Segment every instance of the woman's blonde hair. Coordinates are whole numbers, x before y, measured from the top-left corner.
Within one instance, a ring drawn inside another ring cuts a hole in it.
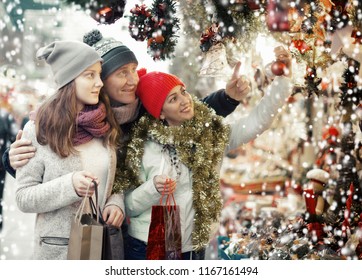
[[[59,89],[56,93],[43,103],[38,110],[35,120],[37,140],[41,145],[49,145],[54,152],[61,157],[66,157],[72,154],[78,154],[73,144],[73,138],[76,132],[76,121],[78,113],[77,110],[76,89],[74,79],[72,82]],[[103,139],[103,144],[106,145],[108,144],[114,147],[118,146],[119,135],[120,131],[118,124],[116,122],[111,109],[108,96],[101,92],[99,98],[99,102],[103,102],[106,107],[106,120],[110,123],[110,128]]]

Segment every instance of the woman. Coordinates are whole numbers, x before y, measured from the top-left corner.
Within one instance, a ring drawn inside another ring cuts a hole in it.
[[[109,102],[104,94],[99,94],[103,84],[100,76],[102,59],[94,49],[84,43],[69,41],[57,41],[37,51],[37,58],[45,60],[51,67],[58,89],[56,93],[52,96],[38,109],[35,121],[30,121],[25,125],[22,138],[30,140],[37,150],[35,156],[29,160],[28,164],[18,169],[16,179],[17,186],[16,199],[18,207],[24,212],[37,213],[35,229],[35,259],[67,259],[67,247],[70,231],[71,221],[78,208],[83,197],[93,195],[95,186],[93,179],[98,184],[99,204],[102,210],[102,215],[107,223],[118,227],[122,225],[124,205],[122,194],[111,194],[116,165],[116,157],[115,153],[118,136],[118,127],[113,117],[110,113]]]
[[[291,92],[291,86],[289,77],[276,77],[262,100],[247,117],[239,120],[230,126],[224,125],[222,119],[216,115],[187,92],[184,84],[178,77],[160,72],[151,72],[140,77],[137,93],[144,106],[150,115],[143,116],[134,128],[127,152],[125,168],[117,169],[119,173],[114,186],[116,191],[125,190],[125,198],[126,214],[130,220],[128,232],[130,236],[125,249],[126,259],[145,259],[152,206],[158,204],[162,192],[166,193],[173,193],[176,201],[180,208],[183,259],[204,259],[212,224],[217,221],[222,207],[221,196],[219,186],[219,173],[216,168],[220,166],[225,150],[233,149],[240,145],[249,141],[268,128],[277,112]],[[275,49],[277,57],[283,58],[284,62],[290,67],[290,55],[283,49]],[[172,184],[166,184],[167,179],[172,179]]]

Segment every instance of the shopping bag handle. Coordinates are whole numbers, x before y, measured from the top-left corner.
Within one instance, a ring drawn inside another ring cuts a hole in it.
[[[81,214],[85,213],[84,212],[84,208],[87,201],[89,201],[91,207],[92,213],[92,214],[96,214],[97,218],[97,222],[99,222],[100,212],[100,208],[98,202],[98,185],[96,181],[94,180],[92,180],[92,182],[95,186],[95,195],[96,205],[97,207],[94,206],[94,203],[92,197],[88,197],[89,189],[90,185],[87,187],[86,194],[81,203],[76,213],[75,217],[78,221],[80,224]]]
[[[92,182],[95,186],[95,205],[92,197],[89,197],[89,199],[91,206],[92,210],[92,214],[96,214],[97,218],[97,223],[99,223],[100,217],[100,209],[99,202],[98,189],[98,185],[96,181],[94,180],[92,180]]]
[[[88,197],[89,187],[88,185],[86,192],[86,194],[83,199],[75,215],[75,219],[78,219],[78,222],[80,222],[81,215],[84,211],[85,204],[87,200]]]
[[[169,194],[166,195],[165,192],[166,186],[171,183],[172,180],[170,179],[166,179],[166,183],[164,185],[163,192],[162,190],[161,197],[159,203],[161,205],[163,205],[163,198],[166,197],[165,206],[169,207],[168,208],[169,211],[171,207],[172,206],[176,206],[176,202],[173,193]],[[173,205],[171,204],[173,201]]]

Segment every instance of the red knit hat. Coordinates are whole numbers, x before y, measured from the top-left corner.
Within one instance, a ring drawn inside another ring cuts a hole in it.
[[[140,78],[139,83],[137,89],[137,93],[142,103],[148,112],[153,116],[159,120],[162,108],[167,96],[173,88],[179,85],[184,86],[184,83],[177,77],[171,74],[156,71],[152,72],[146,74],[146,71],[137,71]]]

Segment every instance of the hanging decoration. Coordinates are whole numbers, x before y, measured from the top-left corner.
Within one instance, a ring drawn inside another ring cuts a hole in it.
[[[263,31],[263,24],[261,18],[265,11],[265,1],[258,0],[254,1],[248,1],[244,0],[238,1],[224,1],[214,0],[212,1],[215,12],[212,19],[219,27],[219,32],[222,38],[222,39],[234,41],[237,39],[245,51],[249,48],[251,44],[256,38],[259,33]]]
[[[71,0],[64,0],[69,4],[81,5],[80,7],[85,9],[89,9],[91,17],[97,21],[102,24],[112,24],[119,19],[123,17],[125,7],[127,0],[104,0],[106,1],[98,0],[77,0],[79,1]]]
[[[352,31],[351,36],[354,40],[353,44],[358,44],[362,45],[362,2],[360,1],[353,1],[353,3],[347,7],[347,11],[349,15],[349,18],[352,23],[353,27],[354,27]]]
[[[271,65],[271,72],[276,76],[280,76],[284,75],[286,67],[286,66],[283,62],[279,61],[274,61]]]
[[[219,43],[218,44],[212,45],[210,49],[206,52],[204,60],[202,66],[200,70],[200,76],[209,77],[221,77],[226,75],[224,74],[228,73],[228,71],[227,67],[229,66],[227,61],[225,44]]]
[[[286,31],[290,31],[289,14],[289,1],[283,0],[269,0],[267,6],[266,23],[270,31],[279,31],[277,32]]]
[[[155,61],[162,60],[173,57],[173,53],[177,42],[176,32],[180,29],[179,24],[179,20],[176,16],[176,2],[171,0],[155,0],[150,10],[143,3],[141,6],[137,5],[130,11],[132,15],[130,18],[129,31],[132,37],[137,40],[142,41],[147,40],[147,48],[148,52]]]
[[[356,76],[358,76],[360,69],[360,63],[357,61],[353,59],[349,58],[348,60],[348,64],[347,68],[343,74],[342,78],[343,76],[344,81],[341,85],[340,105],[344,107],[345,106],[351,106],[353,105],[358,106],[362,99],[362,89],[359,85],[358,87],[357,84]]]
[[[151,17],[151,10],[147,8],[148,7],[144,4],[140,5],[136,4],[135,7],[130,10],[131,14],[130,19],[129,30],[131,37],[138,41],[143,41],[148,37],[148,33],[149,33],[151,29],[150,25]]]
[[[204,29],[201,35],[200,42],[200,49],[205,54],[203,64],[200,71],[200,76],[223,76],[228,70],[228,66],[233,67],[239,59],[239,53],[248,51],[258,35],[262,32],[262,23],[259,17],[265,12],[264,5],[264,1],[248,1],[244,0],[240,1],[223,1],[213,0],[208,4],[212,3],[213,9],[208,9],[213,12],[210,14],[211,20],[211,25]]]
[[[200,43],[200,48],[202,52],[207,52],[212,46],[222,42],[222,35],[219,29],[219,25],[217,23],[213,23],[210,27],[201,34]]]
[[[318,97],[324,92],[321,87],[322,79],[318,75],[317,70],[327,68],[333,61],[330,52],[330,44],[324,24],[328,14],[330,12],[332,4],[329,0],[322,1],[316,2],[303,1],[296,8],[298,16],[298,21],[299,27],[294,26],[295,30],[298,30],[298,32],[293,33],[289,44],[289,50],[298,63],[306,63],[306,70],[304,78],[305,84],[305,89],[309,98],[315,93]]]
[[[336,126],[331,125],[331,126],[323,128],[322,139],[320,151],[318,152],[315,164],[318,168],[325,170],[331,174],[333,173],[333,169],[337,163],[337,150],[339,146],[338,139],[340,133]]]
[[[319,96],[320,92],[320,90],[318,87],[322,81],[322,79],[317,76],[317,73],[316,66],[307,66],[307,68],[305,78],[305,82],[306,90],[308,94],[308,97],[311,97],[314,92],[317,96]]]
[[[347,8],[348,6],[348,1],[344,0],[333,0],[333,5],[331,6],[331,10],[330,10],[328,19],[325,24],[327,28],[325,29],[329,32],[333,33],[339,29],[341,29],[347,26],[350,19]],[[358,1],[354,1],[352,2],[356,2]]]

